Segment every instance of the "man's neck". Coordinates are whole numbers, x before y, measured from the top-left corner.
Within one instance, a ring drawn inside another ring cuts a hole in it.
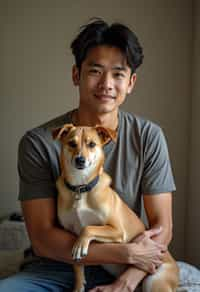
[[[90,126],[100,125],[111,129],[116,130],[118,126],[118,111],[117,111],[110,113],[102,113],[96,114],[82,110],[79,108],[73,112],[72,120],[75,125]]]

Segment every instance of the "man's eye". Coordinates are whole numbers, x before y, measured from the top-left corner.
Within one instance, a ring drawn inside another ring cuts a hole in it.
[[[100,71],[96,69],[90,69],[90,71],[88,72],[95,74],[100,74]]]
[[[72,148],[75,148],[77,145],[78,144],[74,141],[69,141],[68,145]]]
[[[114,76],[118,78],[122,78],[126,76],[122,73],[117,72],[117,73],[114,74]]]
[[[88,144],[89,148],[94,148],[96,145],[96,143],[92,141]]]

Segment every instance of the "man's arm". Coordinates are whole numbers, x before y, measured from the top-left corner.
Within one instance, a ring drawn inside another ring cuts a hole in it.
[[[55,199],[51,198],[39,199],[27,200],[22,202],[22,208],[25,221],[33,249],[36,255],[53,259],[59,261],[73,263],[72,257],[71,255],[72,247],[76,239],[76,236],[58,226],[57,219],[56,204]],[[140,257],[143,253],[143,257],[145,260],[147,268],[152,264],[152,261],[156,259],[160,251],[159,245],[154,243],[146,244],[148,245],[133,243],[126,244],[108,243],[101,243],[91,242],[89,249],[89,254],[80,261],[84,264],[102,264],[106,263],[123,264],[135,264],[141,260]]]
[[[154,240],[161,243],[166,245],[167,246],[169,245],[172,239],[173,222],[172,217],[172,193],[162,193],[158,195],[144,195],[144,205],[149,223],[151,229],[152,228],[156,228],[162,226],[162,233],[155,237],[153,237]]]
[[[36,255],[53,259],[59,261],[74,263],[71,254],[73,245],[76,239],[76,236],[60,227],[57,222],[56,201],[52,198],[48,198],[46,199],[38,199],[23,201],[21,204],[24,217],[26,225],[33,249]],[[81,261],[85,264],[92,264],[122,261],[124,259],[120,259],[120,255],[119,248],[114,244],[108,244],[104,245],[96,244],[95,243],[90,245],[90,252],[88,256]],[[107,257],[104,257],[106,253]]]
[[[143,197],[144,199],[144,205],[148,220],[150,229],[162,227],[162,231],[155,236],[151,237],[151,231],[146,231],[143,236],[149,236],[155,241],[163,244],[168,246],[172,238],[172,193],[162,193],[160,194],[150,195],[145,193]],[[133,291],[137,286],[143,279],[148,273],[141,270],[141,263],[138,264],[134,264],[139,268],[137,269],[132,266],[125,271],[118,279],[116,284],[120,285],[120,281],[125,282],[128,287]],[[157,269],[154,265],[154,271]],[[146,265],[146,270],[148,270],[147,267]]]

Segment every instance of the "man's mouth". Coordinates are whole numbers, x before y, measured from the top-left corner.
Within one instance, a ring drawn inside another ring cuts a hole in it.
[[[101,101],[106,101],[113,100],[116,98],[114,96],[105,94],[94,94],[95,98],[96,98]]]

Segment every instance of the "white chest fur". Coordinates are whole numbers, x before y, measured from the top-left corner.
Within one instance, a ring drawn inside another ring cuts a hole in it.
[[[67,210],[65,209],[58,210],[58,217],[61,224],[64,228],[76,234],[77,235],[79,235],[83,227],[90,225],[102,225],[103,223],[103,217],[100,213],[93,209],[88,206],[87,201],[87,193],[83,193],[81,196],[81,199],[77,200],[74,200],[73,207]]]

